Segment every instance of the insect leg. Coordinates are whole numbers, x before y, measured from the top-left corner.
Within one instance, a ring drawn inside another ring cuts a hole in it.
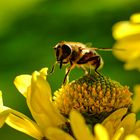
[[[63,60],[62,58],[60,61],[60,70],[62,68]]]
[[[88,73],[89,73],[87,69],[83,66],[81,65],[80,67],[84,70],[86,76]]]
[[[57,64],[57,60],[53,65],[50,72],[48,73],[52,74],[54,72],[56,64]]]
[[[69,68],[70,67],[66,68],[65,72],[65,76],[63,82],[63,84],[65,84],[69,82],[69,75],[68,75],[70,71]]]
[[[91,69],[92,64],[95,68],[95,73],[99,75],[99,76],[103,76],[97,71],[98,69],[101,65],[101,60],[100,56],[93,56],[95,57],[90,57],[92,58],[88,59],[88,62],[91,62],[90,71]]]
[[[68,80],[68,76],[69,72],[76,66],[74,64],[70,65],[67,69],[66,67],[66,73],[63,81],[63,85],[64,83],[65,85]]]
[[[99,76],[103,76],[97,71],[97,67],[95,70],[95,73],[99,75]]]

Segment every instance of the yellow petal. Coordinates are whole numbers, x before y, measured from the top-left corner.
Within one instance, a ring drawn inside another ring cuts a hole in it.
[[[136,34],[138,35],[132,35],[124,38],[118,41],[114,46],[113,53],[119,60],[123,61],[127,61],[131,60],[131,61],[136,59],[140,57],[140,46],[139,48],[140,44],[140,34]],[[122,49],[120,51],[116,50],[118,49]]]
[[[121,120],[123,117],[127,112],[127,108],[122,108],[120,109],[119,109],[114,112],[105,119],[102,123],[102,125],[105,125],[108,121],[112,122],[117,126],[121,121]],[[115,127],[115,126],[114,125],[114,127]]]
[[[135,125],[135,128],[133,133],[140,138],[140,120],[138,120]]]
[[[138,112],[140,109],[140,85],[136,85],[134,88],[134,95],[133,102],[132,109],[134,112]]]
[[[3,106],[3,102],[2,95],[2,91],[0,91],[0,106]]]
[[[10,126],[15,129],[29,135],[30,136],[31,136],[37,139],[41,139],[43,137],[42,133],[37,125],[31,120],[23,114],[14,110],[13,110],[9,108],[6,109],[5,107],[5,111],[4,109],[0,114],[0,125],[2,126],[5,122]]]
[[[48,73],[48,68],[46,67],[44,68],[42,68],[39,72],[41,77],[45,79],[46,81],[46,77]]]
[[[124,135],[126,135],[132,133],[132,132],[134,129],[135,128],[136,116],[134,113],[131,113],[129,114],[123,119],[118,127],[119,130],[122,126],[123,127],[125,131],[124,130]]]
[[[121,129],[118,129],[115,133],[112,138],[112,140],[120,140],[120,138],[124,132],[124,128],[119,128]]]
[[[133,133],[140,138],[140,128],[136,128],[138,129],[135,129]]]
[[[28,89],[27,98],[27,103],[30,110],[34,118],[42,130],[45,131],[46,128],[50,126],[57,126],[65,123],[65,119],[64,118],[58,111],[54,106],[51,100],[52,96],[51,95],[51,90],[49,84],[39,72],[34,72],[32,76],[31,85],[32,86]]]
[[[127,108],[122,108],[120,109],[119,109],[114,112],[107,117],[102,123],[102,125],[106,128],[108,132],[110,137],[113,137],[114,133],[115,135],[116,130],[118,127],[121,121],[121,120],[123,117],[127,112]]]
[[[136,120],[135,129],[137,128],[140,128],[140,120],[138,120],[137,122]]]
[[[118,40],[131,35],[138,34],[140,33],[140,24],[135,24],[134,22],[134,24],[128,21],[121,21],[117,23],[113,26],[113,37],[117,40]]]
[[[127,137],[123,140],[140,140],[137,136],[130,134],[132,135],[125,136]]]
[[[22,96],[23,94],[26,98],[27,94],[26,96],[28,88],[31,84],[31,77],[32,79],[31,75],[23,74],[25,75],[20,75],[15,78],[14,83],[16,87],[19,91],[21,94],[22,92]],[[45,79],[46,81],[46,77],[48,69],[49,68],[44,67],[46,68],[42,68],[39,73],[41,77]]]
[[[109,120],[105,122],[107,123],[103,123],[103,125],[107,130],[110,138],[112,138],[113,137],[116,130],[115,129],[114,122],[115,124],[115,122],[111,120],[109,121]]]
[[[46,137],[50,140],[74,140],[74,138],[70,135],[62,130],[58,128],[53,127],[49,127],[46,131],[45,136],[46,134]]]
[[[3,112],[5,114],[3,111],[10,109],[9,108],[3,105],[3,104],[2,91],[0,91],[0,113]]]
[[[130,18],[131,22],[135,23],[136,24],[140,24],[140,13],[137,13],[133,14]]]
[[[82,116],[79,112],[72,110],[70,113],[70,122],[72,129],[73,132],[75,137],[76,137],[77,140],[94,140],[93,136],[85,122],[84,118]]]
[[[17,76],[14,81],[14,83],[16,87],[19,91],[21,94],[22,92],[22,95],[26,97],[27,95],[27,90],[28,88],[31,84],[31,75],[19,75],[21,76]]]
[[[1,111],[0,114],[0,128],[3,126],[9,114],[9,110],[3,110],[5,111]]]
[[[109,136],[106,129],[105,130],[105,126],[104,128],[101,124],[96,124],[94,128],[95,136],[96,136],[98,140],[109,140]]]
[[[124,66],[125,69],[127,70],[138,69],[136,70],[140,71],[140,62],[139,64],[140,60],[140,56],[137,57],[137,58],[127,61],[126,62]]]

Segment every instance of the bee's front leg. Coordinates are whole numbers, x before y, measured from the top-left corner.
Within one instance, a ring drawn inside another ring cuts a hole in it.
[[[69,66],[68,68],[66,68],[65,72],[65,76],[63,82],[63,84],[65,84],[69,82],[69,75],[68,75],[70,71],[70,70]]]
[[[67,69],[66,67],[66,73],[63,81],[63,85],[64,85],[69,82],[69,76],[67,75],[71,72],[70,71],[76,66],[74,64],[70,65]]]
[[[57,64],[57,60],[53,65],[49,73],[50,74],[52,74],[54,72],[56,64]]]

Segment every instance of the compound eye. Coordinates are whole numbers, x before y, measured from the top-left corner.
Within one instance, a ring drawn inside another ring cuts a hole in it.
[[[59,45],[57,46],[55,46],[54,49],[56,53],[56,57],[58,58],[60,54],[60,52],[61,46]]]
[[[70,55],[72,51],[72,50],[71,46],[65,44],[63,45],[62,46],[63,59],[64,59]]]

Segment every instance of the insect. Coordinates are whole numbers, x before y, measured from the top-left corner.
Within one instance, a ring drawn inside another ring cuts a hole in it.
[[[56,56],[56,62],[53,66],[51,73],[54,71],[54,67],[56,63],[60,64],[60,70],[62,67],[62,65],[69,64],[69,67],[66,68],[66,73],[64,79],[63,84],[65,84],[67,79],[68,75],[72,69],[76,66],[80,67],[80,68],[84,69],[85,73],[86,74],[90,73],[87,71],[93,69],[96,73],[100,75],[100,74],[97,70],[101,68],[102,68],[103,64],[103,60],[101,56],[95,51],[98,50],[110,50],[112,49],[101,48],[103,49],[97,48],[90,48],[85,45],[85,44],[78,42],[69,42],[63,41],[59,43],[58,43],[54,48]]]

